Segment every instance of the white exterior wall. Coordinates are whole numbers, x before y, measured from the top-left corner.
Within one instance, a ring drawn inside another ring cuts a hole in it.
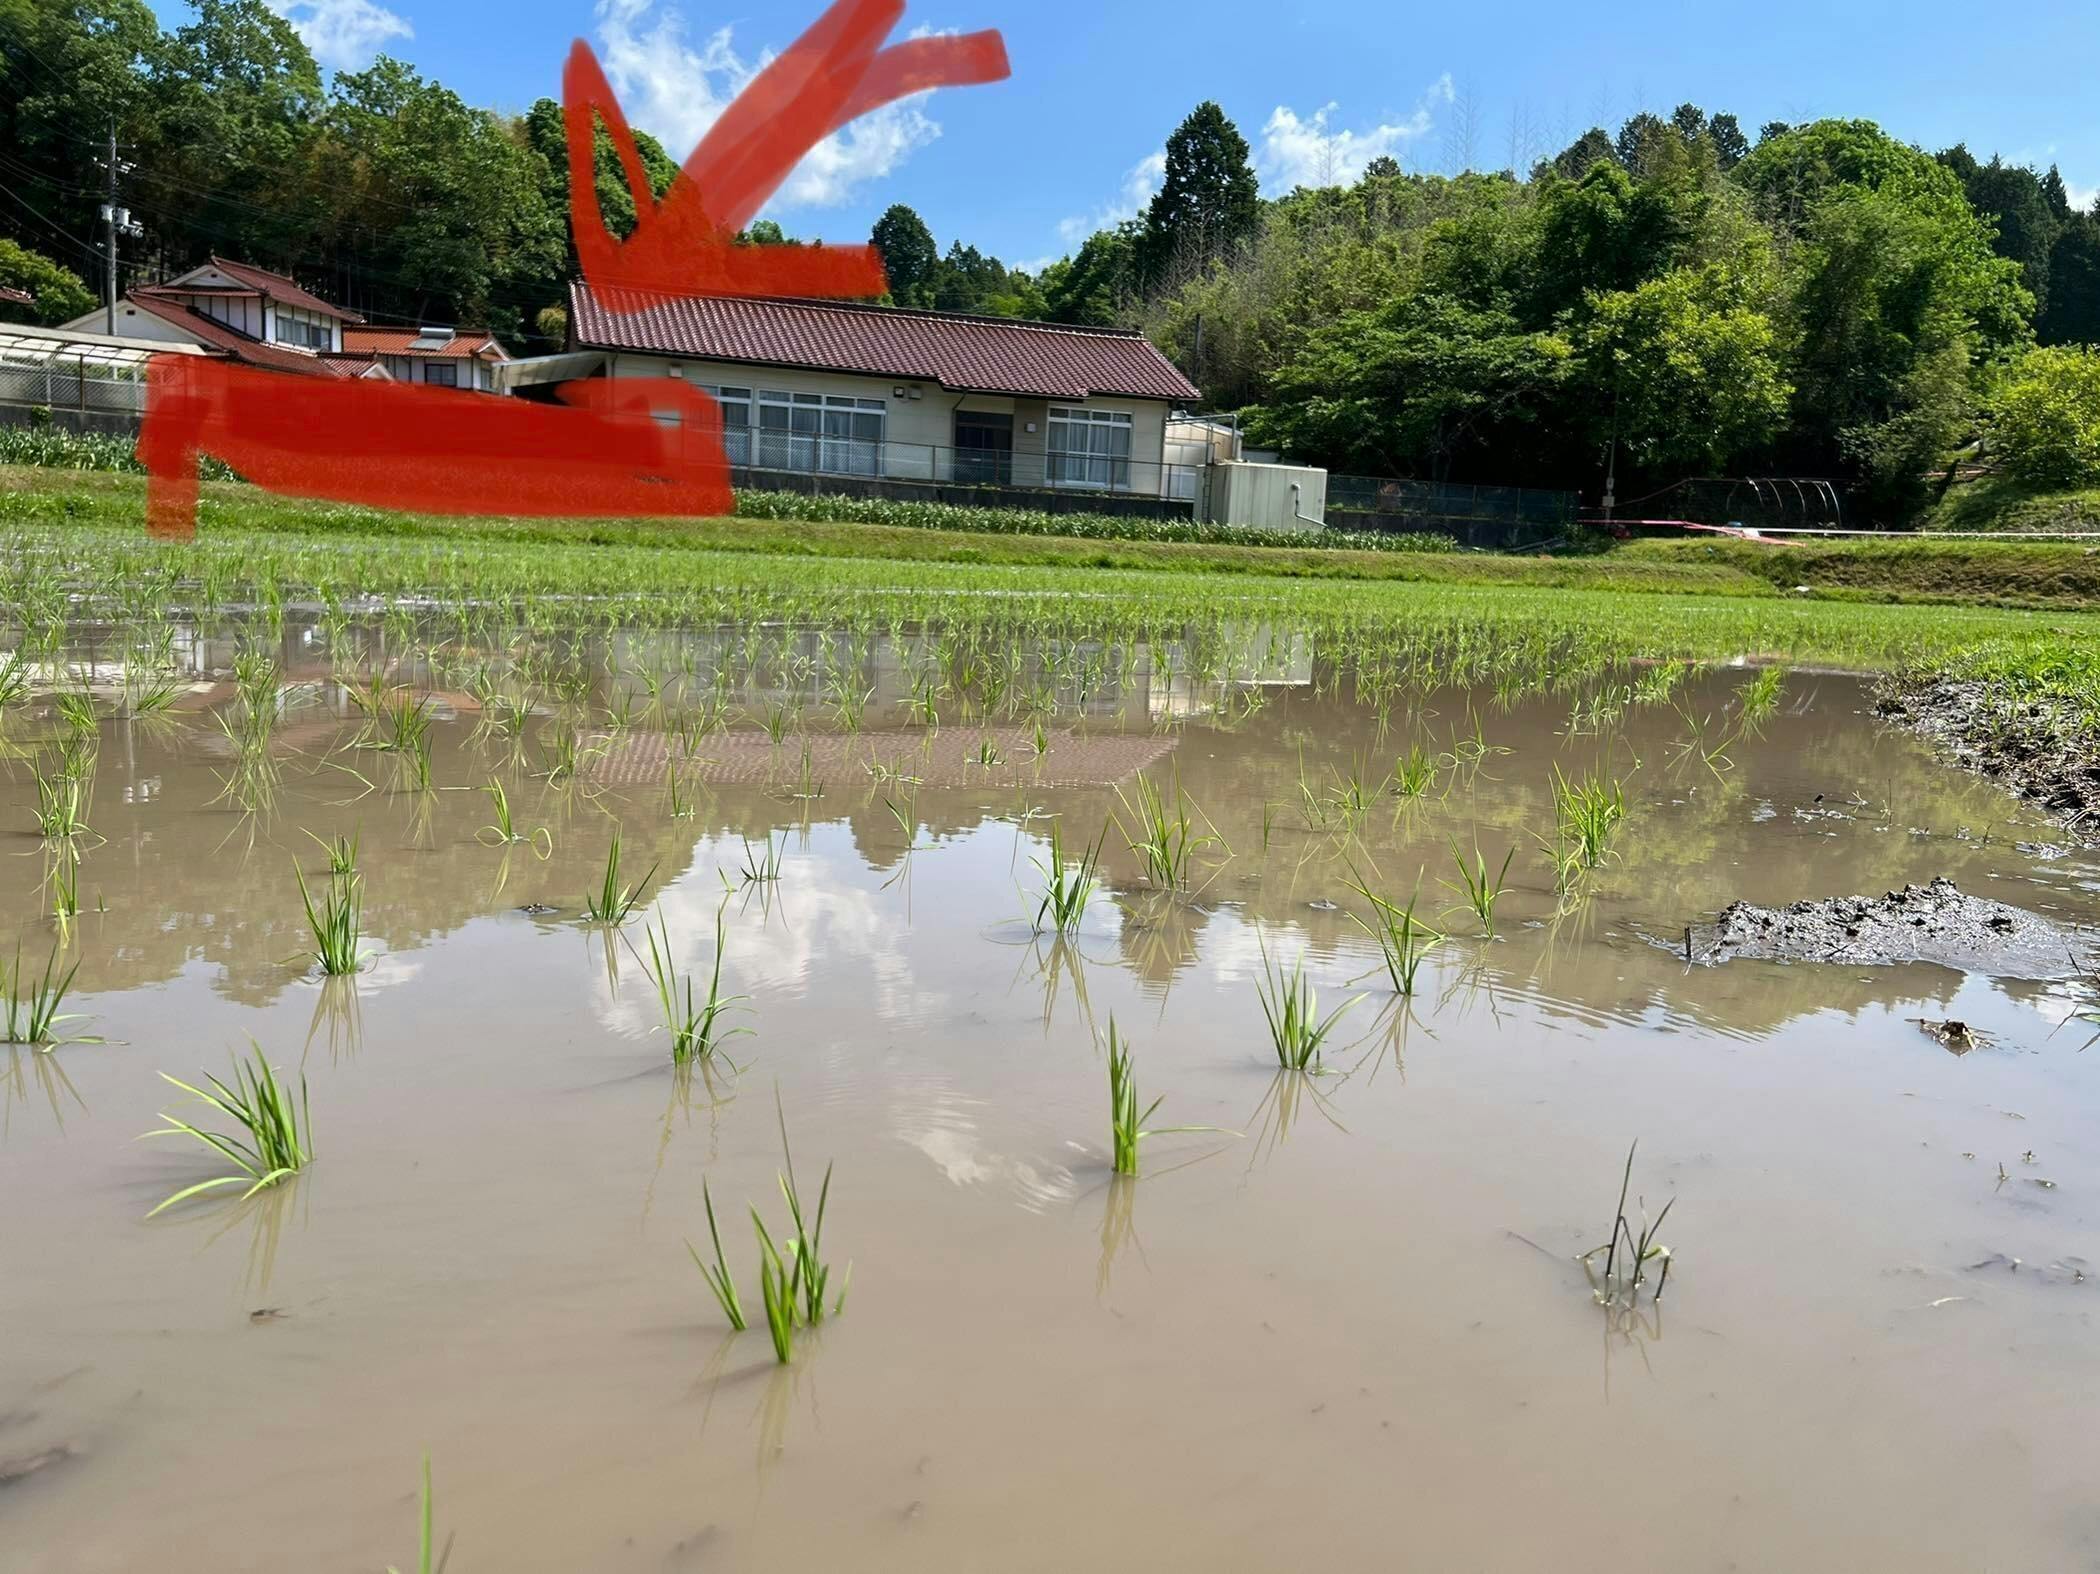
[[[1216,464],[1204,472],[1206,495],[1198,498],[1198,516],[1209,522],[1274,530],[1316,531],[1324,524],[1327,473],[1322,469],[1246,463]]]
[[[199,346],[200,341],[179,327],[128,302],[119,300],[116,311],[117,336],[165,343]],[[99,307],[66,326],[99,333],[103,332],[106,319],[106,308]]]
[[[897,479],[945,479],[955,440],[955,412],[960,409],[1013,415],[1014,482],[1023,485],[1042,484],[1049,407],[1056,401],[985,394],[959,394],[937,383],[627,352],[607,353],[607,375],[618,378],[674,377],[691,384],[882,400],[884,405],[885,476]],[[1168,403],[1162,401],[1099,396],[1068,406],[1132,415],[1130,492],[1167,495],[1166,473],[1162,464]]]

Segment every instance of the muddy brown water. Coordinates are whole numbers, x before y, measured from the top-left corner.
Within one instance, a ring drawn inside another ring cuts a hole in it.
[[[277,790],[249,813],[227,798],[222,684],[154,725],[105,720],[71,946],[82,1044],[6,1054],[0,1304],[0,1477],[0,1568],[30,1570],[373,1570],[414,1560],[417,1468],[428,1452],[453,1570],[1276,1568],[2073,1569],[2100,1559],[2090,1411],[2100,1380],[2100,1101],[2077,980],[2001,983],[1929,967],[1685,966],[1672,943],[1725,902],[1878,891],[1935,875],[2076,926],[2100,921],[2100,865],[1995,790],[1876,725],[1857,679],[1795,674],[1772,721],[1711,769],[1673,748],[1742,681],[1715,673],[1595,734],[1569,736],[1569,700],[1437,693],[1386,718],[1311,685],[1308,667],[1226,704],[1140,672],[1045,729],[947,719],[935,736],[878,702],[858,737],[770,740],[748,720],[703,740],[675,819],[661,777],[673,730],[643,717],[584,753],[573,783],[537,780],[541,718],[519,762],[461,694],[438,695],[431,792],[399,791],[337,690],[295,695],[276,733]],[[853,1276],[848,1308],[776,1367],[761,1328],[731,1337],[687,1256],[709,1180],[748,1306],[758,1301],[747,1201],[778,1218],[776,1094],[805,1186],[836,1162],[827,1244]],[[215,1172],[202,1149],[136,1138],[180,1100],[155,1074],[220,1070],[251,1037],[309,1081],[318,1158],[302,1177],[245,1203],[207,1198],[144,1222],[162,1196]],[[726,900],[725,987],[751,997],[733,1073],[676,1077],[635,946],[578,921],[615,823],[684,964],[704,969]],[[1068,942],[1029,933],[1049,816],[1089,840],[1140,770],[1181,787],[1221,834],[1186,897],[1152,892],[1112,832],[1102,893]],[[1649,1209],[1674,1196],[1668,1297],[1633,1316],[1598,1306],[1575,1259],[1604,1238],[1629,1142]],[[1603,762],[1625,782],[1630,812],[1586,902],[1561,916],[1533,833],[1551,831],[1550,775]],[[371,964],[352,984],[310,978],[293,867],[325,869],[312,834],[359,836]],[[1317,1080],[1278,1076],[1255,995],[1261,949],[1305,961],[1326,1005],[1360,993]],[[0,786],[0,944],[38,970],[54,938],[25,765]],[[1449,919],[1410,1009],[1395,1003],[1350,915],[1349,868]],[[1297,792],[1465,738],[1493,748],[1411,804],[1385,795],[1351,828],[1307,825]],[[1111,1180],[1100,1031],[1114,1015],[1159,1122],[1237,1131],[1149,1138],[1139,1180]],[[1445,891],[1451,838],[1514,862],[1491,942]],[[483,845],[492,771],[552,852]],[[778,885],[739,885],[747,844],[785,838]],[[1913,1024],[1960,1017],[1983,1042],[1957,1057]]]

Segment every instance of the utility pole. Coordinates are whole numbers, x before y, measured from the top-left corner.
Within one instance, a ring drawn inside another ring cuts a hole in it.
[[[106,291],[106,334],[115,337],[115,314],[117,294],[117,240],[118,222],[117,195],[117,156],[116,123],[112,115],[109,124],[107,175],[107,199],[102,210],[106,228],[107,262]]]
[[[106,333],[115,337],[118,288],[118,238],[120,234],[135,237],[143,233],[142,227],[133,222],[128,210],[117,204],[119,170],[115,118],[111,117],[109,124],[106,200],[101,209],[106,235]]]

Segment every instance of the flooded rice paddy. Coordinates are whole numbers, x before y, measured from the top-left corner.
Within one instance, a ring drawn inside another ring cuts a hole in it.
[[[599,635],[543,666],[298,617],[267,629],[167,632],[152,680],[115,635],[49,652],[5,712],[0,955],[76,969],[55,1047],[1,1047],[0,1566],[36,1574],[109,1569],[370,1571],[413,1562],[423,1455],[455,1571],[1402,1567],[2068,1569],[2100,1561],[2090,1410],[2100,1377],[2100,1068],[2084,957],[2047,979],[2003,982],[1929,966],[1685,962],[1685,928],[1729,903],[1877,892],[1938,876],[2079,930],[2100,920],[2100,859],[1875,718],[1865,681],[1845,674],[1639,667],[1577,683],[1368,685],[1308,640],[1265,635],[1236,669],[1196,676],[1171,642],[1138,643],[1077,666],[1035,649],[1002,668],[920,636],[841,646],[805,633]],[[310,1100],[311,1166],[249,1197],[223,1189],[147,1212],[227,1167],[196,1142],[139,1136],[199,1109],[155,1074],[226,1077],[252,1041]],[[805,1198],[834,1164],[822,1245],[851,1297],[774,1361],[747,1206],[779,1231],[783,1123]],[[1605,1241],[1632,1143],[1630,1217],[1671,1205],[1667,1290],[1601,1304],[1580,1257]],[[320,898],[336,840],[352,841],[362,908],[355,974],[320,974],[295,869]],[[706,996],[720,921],[721,1030],[712,1054],[674,1065],[648,936]],[[1308,1072],[1279,1069],[1261,990],[1299,964],[1333,1029]],[[1112,1019],[1151,1115],[1135,1178],[1113,1173],[1106,1046]],[[1367,928],[1375,895],[1438,931],[1403,999]],[[1064,933],[1042,911],[1053,829],[1068,868],[1099,840],[1098,883]],[[1592,868],[1573,861],[1556,787],[1624,797]],[[1133,848],[1148,791],[1190,813],[1178,869],[1151,868]],[[732,1334],[686,1245],[710,1261],[704,1180],[752,1328]],[[624,926],[589,921],[617,829],[623,887],[644,886]],[[39,829],[67,758],[87,792],[71,837]],[[1485,934],[1453,854],[1504,885]]]

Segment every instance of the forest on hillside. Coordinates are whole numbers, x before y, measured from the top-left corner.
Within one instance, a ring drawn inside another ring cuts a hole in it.
[[[1712,472],[1842,476],[1870,514],[1906,517],[1962,462],[1980,457],[2038,485],[2100,485],[2100,264],[2100,211],[2074,210],[2060,174],[1901,143],[1865,120],[1765,125],[1753,140],[1733,116],[1689,106],[1592,131],[1530,169],[1423,174],[1379,158],[1353,180],[1261,197],[1245,140],[1217,104],[1203,103],[1167,139],[1163,183],[1145,211],[1031,276],[895,205],[875,225],[895,304],[1145,329],[1199,386],[1210,409],[1241,411],[1251,437],[1308,461],[1368,474],[1568,487],[1595,497],[1609,464],[1628,489]],[[574,272],[560,106],[544,98],[516,116],[481,110],[394,58],[326,80],[295,31],[259,0],[198,0],[193,21],[165,31],[142,0],[0,0],[0,283],[32,291],[37,304],[0,309],[55,322],[87,310],[102,288],[98,220],[115,136],[120,199],[140,228],[124,245],[124,284],[170,276],[216,252],[281,269],[376,320],[490,325],[526,354],[559,346],[565,284]],[[608,141],[600,144],[598,196],[617,233],[635,220]],[[675,163],[646,133],[637,142],[660,191]],[[786,239],[764,220],[746,238]]]

